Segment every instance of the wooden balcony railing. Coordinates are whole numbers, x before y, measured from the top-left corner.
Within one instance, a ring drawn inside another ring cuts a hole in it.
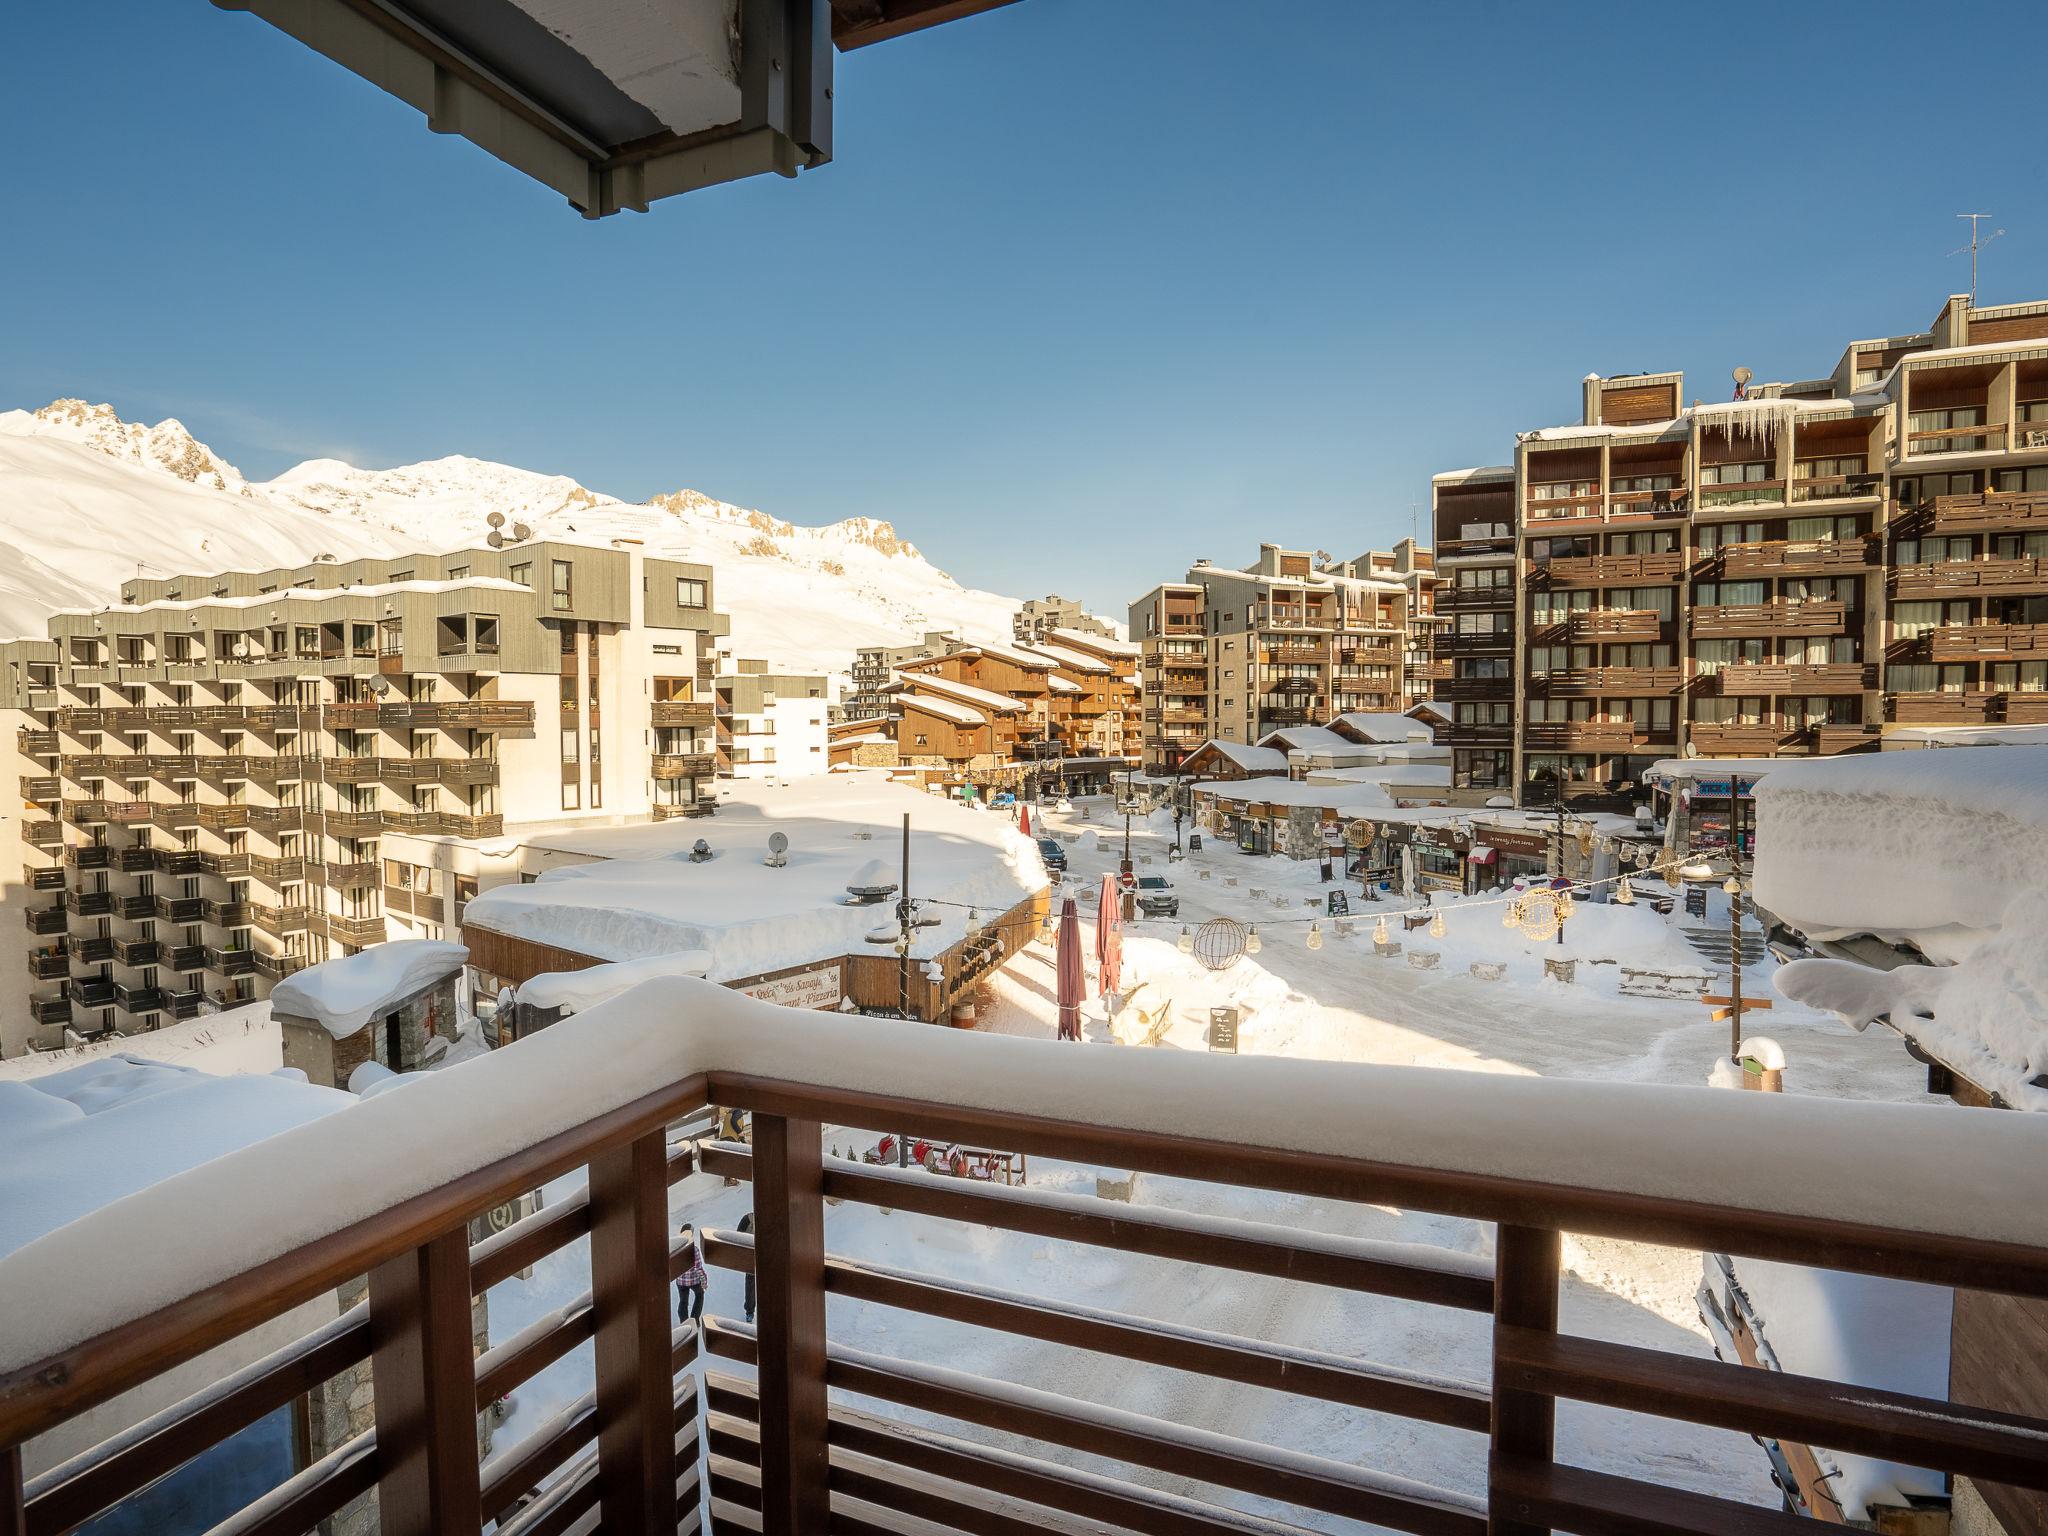
[[[1910,724],[1958,725],[1994,723],[1999,695],[1983,691],[1956,692],[1900,693],[1887,695],[1887,717],[1895,723]]]
[[[1841,540],[1792,541],[1780,540],[1726,544],[1718,552],[1720,574],[1730,578],[1852,573],[1869,568],[1876,558],[1875,542],[1858,538]]]
[[[1524,728],[1525,743],[1529,750],[1608,753],[1645,750],[1653,740],[1668,742],[1675,739],[1675,729],[1669,728],[1655,732],[1646,724],[1624,720],[1612,721],[1587,720],[1559,722],[1527,722]]]
[[[901,1516],[949,1530],[1237,1533],[1275,1528],[1197,1495],[1206,1488],[1263,1499],[1302,1521],[1351,1520],[1446,1536],[1531,1536],[1538,1531],[1796,1534],[1792,1516],[1631,1476],[1558,1463],[1552,1427],[1560,1400],[1817,1445],[2030,1489],[2048,1488],[2048,1421],[1559,1332],[1562,1233],[1573,1232],[2035,1298],[2048,1296],[2048,1216],[2011,1178],[2048,1156],[2048,1127],[2017,1113],[1944,1115],[1911,1106],[1305,1062],[1260,1062],[1273,1096],[1246,1094],[1241,1062],[1195,1054],[1111,1053],[1076,1075],[1068,1047],[771,1009],[658,982],[496,1053],[200,1167],[177,1180],[181,1237],[136,1265],[135,1201],[100,1209],[0,1260],[0,1290],[38,1300],[0,1339],[0,1505],[15,1532],[70,1530],[337,1373],[371,1363],[374,1425],[231,1519],[235,1532],[304,1532],[374,1487],[386,1536],[565,1530],[593,1515],[608,1532],[668,1532],[714,1497],[769,1536],[895,1529]],[[828,1203],[873,1206],[1060,1243],[1208,1266],[1221,1287],[1252,1273],[1478,1320],[1491,1336],[1486,1380],[1417,1375],[1357,1358],[838,1258],[828,1251]],[[828,1159],[827,1128],[891,1132],[1341,1204],[1391,1206],[1494,1225],[1491,1253],[1404,1246]],[[1354,1457],[1318,1457],[973,1374],[969,1341],[986,1334],[1303,1398],[1353,1431]],[[364,1303],[25,1486],[19,1446],[364,1273]],[[684,1259],[670,1219],[670,1186],[693,1169],[753,1183],[754,1233],[704,1232],[706,1259],[756,1277],[757,1317],[674,1327],[670,1286]],[[478,1358],[471,1349],[471,1298],[587,1235],[591,1288]],[[590,1340],[593,1388],[479,1466],[476,1413]],[[886,1357],[832,1339],[826,1298],[947,1321],[961,1342],[944,1364]],[[1442,1426],[1470,1437],[1469,1492],[1432,1488],[1374,1460],[1376,1414]],[[582,1165],[587,1188],[471,1247],[469,1220]],[[711,1104],[749,1112],[753,1144],[672,1143],[668,1130]],[[1114,1472],[1081,1471],[1009,1448],[1015,1441],[1100,1457]],[[1819,1147],[1855,1166],[1857,1178],[1799,1179]],[[694,1375],[700,1351],[754,1372]],[[417,1125],[436,1127],[436,1158],[417,1156]],[[1700,1191],[1702,1166],[1743,1201]]]
[[[1564,638],[1583,643],[1600,643],[1615,641],[1656,640],[1661,636],[1664,622],[1663,616],[1653,609],[1614,609],[1598,608],[1570,611],[1562,621],[1532,621],[1532,638]]]
[[[1685,574],[1686,558],[1682,552],[1672,551],[1652,554],[1575,557],[1562,557],[1532,564],[1530,571],[1532,580],[1560,588],[1622,586],[1676,582]]]
[[[656,701],[651,706],[651,724],[657,727],[703,728],[713,724],[713,704],[709,701]]]
[[[1889,578],[1891,596],[1901,599],[1936,599],[1985,595],[2024,595],[2048,592],[2048,557],[2031,556],[2002,559],[1990,558],[1895,566]]]
[[[1966,662],[1975,660],[2048,659],[2048,624],[1980,624],[1939,628],[1929,631],[1927,637],[1929,655],[1935,662]]]
[[[1875,686],[1875,667],[1857,663],[1799,665],[1773,664],[1725,664],[1712,673],[1702,675],[1703,690],[1718,691],[1722,696],[1791,695],[1831,695],[1856,693]]]
[[[1683,670],[1676,665],[1636,667],[1604,667],[1558,670],[1530,679],[1530,692],[1556,698],[1606,696],[1629,697],[1647,697],[1676,694],[1683,685]]]
[[[1960,532],[1993,529],[2031,530],[2048,528],[2048,492],[1993,492],[1935,497],[1928,518],[1932,530],[1938,532]]]
[[[1848,613],[1843,603],[1835,601],[1807,601],[1697,607],[1692,613],[1692,633],[1699,638],[1790,634],[1803,635],[1843,635],[1846,631]]]

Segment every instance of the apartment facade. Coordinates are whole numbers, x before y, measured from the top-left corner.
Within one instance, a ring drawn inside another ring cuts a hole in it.
[[[1954,295],[1926,331],[1851,342],[1826,378],[1744,388],[1729,402],[1687,405],[1678,373],[1585,378],[1580,422],[1519,433],[1512,465],[1437,477],[1433,497],[1443,607],[1447,608],[1455,788],[1476,799],[1492,794],[1634,797],[1649,765],[1666,756],[1770,758],[1875,749],[1892,727],[2048,722],[2048,302],[1982,308]]]
[[[1318,569],[1315,555],[1265,543],[1255,564],[1240,570],[1198,562],[1181,582],[1161,584],[1133,603],[1130,612],[1131,641],[1139,648],[1145,703],[1141,756],[1146,773],[1171,776],[1187,754],[1209,739],[1249,744],[1282,727],[1315,723],[1346,712],[1397,712],[1404,707],[1409,586],[1400,578],[1357,575],[1358,561]]]
[[[127,582],[116,606],[55,614],[45,639],[0,644],[0,734],[13,754],[22,797],[21,856],[0,874],[4,905],[24,910],[0,960],[0,1053],[62,1044],[66,1034],[130,1033],[258,997],[298,967],[384,940],[395,917],[408,933],[452,930],[464,892],[418,889],[409,873],[432,862],[419,850],[434,839],[490,838],[510,821],[614,820],[708,809],[715,769],[709,640],[728,626],[714,608],[709,567],[645,557],[632,548],[530,543],[447,554]]]
[[[1408,590],[1407,619],[1401,674],[1404,707],[1436,700],[1435,684],[1449,675],[1448,663],[1436,655],[1436,639],[1441,621],[1437,612],[1436,595],[1440,579],[1435,567],[1435,551],[1411,537],[1397,542],[1391,551],[1371,551],[1327,569],[1336,574],[1402,583]]]
[[[1084,611],[1078,601],[1054,594],[1045,597],[1024,600],[1013,620],[1013,638],[1024,645],[1053,640],[1055,631],[1062,630],[1113,640],[1117,638],[1110,624]]]
[[[927,631],[919,641],[893,646],[868,646],[857,649],[850,676],[850,687],[841,704],[843,721],[852,722],[881,718],[889,713],[890,705],[885,689],[891,680],[893,669],[908,662],[947,654],[966,643],[950,631]]]
[[[830,681],[823,675],[773,674],[763,660],[738,660],[734,671],[716,676],[713,686],[717,773],[720,778],[769,778],[805,776],[827,772],[827,699]]]

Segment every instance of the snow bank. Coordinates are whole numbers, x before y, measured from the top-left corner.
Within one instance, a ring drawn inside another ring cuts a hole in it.
[[[2048,752],[2036,747],[1999,746],[1866,755],[1777,764],[1756,788],[1758,861],[1754,890],[1762,906],[1814,939],[1828,939],[1863,933],[1916,945],[1936,960],[1959,960],[1998,927],[2015,895],[2048,879]]]
[[[586,1011],[650,979],[668,976],[707,976],[713,959],[705,950],[686,950],[636,961],[611,962],[573,971],[548,972],[533,977],[518,987],[517,1001],[538,1009],[565,1009],[573,1013]]]
[[[150,1061],[192,1068],[219,1076],[272,1073],[282,1069],[281,1033],[266,999],[149,1031],[146,1040],[120,1035],[55,1051],[32,1051],[0,1060],[0,1081],[34,1079],[90,1061],[126,1056],[139,1050]]]
[[[711,1070],[1148,1132],[1201,1135],[1310,1153],[1684,1200],[1701,1199],[1701,1168],[1763,1210],[2048,1247],[2048,1119],[1858,1102],[1186,1052],[1097,1049],[1081,1064],[1068,1044],[778,1008],[700,980],[658,979],[514,1045],[214,1162],[104,1207],[0,1260],[0,1305],[13,1321],[0,1343],[0,1371],[14,1369],[325,1235],[694,1073]],[[153,1255],[142,1273],[132,1262],[137,1250]]]
[[[1883,1018],[1954,1070],[2019,1109],[2048,1110],[2048,941],[2048,885],[2024,893],[2009,904],[1996,931],[1955,966],[1908,965],[1886,972],[1845,960],[1803,958],[1783,966],[1774,981],[1781,995],[1838,1015],[1858,1029]]]
[[[312,965],[275,985],[269,999],[274,1015],[316,1020],[337,1038],[347,1037],[407,998],[460,971],[468,960],[468,949],[459,943],[434,940],[398,940],[377,944],[349,956]]]

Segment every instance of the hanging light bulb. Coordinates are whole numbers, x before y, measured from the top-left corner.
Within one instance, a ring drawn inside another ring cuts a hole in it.
[[[1321,950],[1324,940],[1319,921],[1313,921],[1307,936],[1307,949],[1312,950]]]
[[[1630,905],[1634,904],[1635,898],[1631,881],[1625,874],[1618,882],[1614,896],[1615,904]]]
[[[1194,945],[1193,937],[1189,927],[1184,924],[1177,940],[1177,949],[1184,954],[1193,953]]]
[[[1433,916],[1427,930],[1431,937],[1440,939],[1445,936],[1447,929],[1446,921],[1442,911],[1438,910]]]
[[[1262,940],[1255,925],[1251,925],[1248,931],[1244,946],[1245,953],[1254,955],[1261,952],[1263,945]]]
[[[1724,893],[1732,897],[1739,895],[1741,891],[1741,886],[1738,878],[1731,874],[1723,884]]]
[[[1389,935],[1385,915],[1379,915],[1376,920],[1373,937],[1376,944],[1383,944],[1389,942]]]
[[[1522,918],[1522,905],[1519,898],[1512,898],[1504,904],[1502,921],[1504,927],[1512,929],[1520,926]]]

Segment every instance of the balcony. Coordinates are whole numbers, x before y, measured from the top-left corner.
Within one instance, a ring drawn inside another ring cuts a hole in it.
[[[72,958],[80,964],[97,965],[111,962],[115,956],[115,942],[112,938],[97,937],[73,938],[70,944]]]
[[[1835,636],[1847,633],[1847,608],[1838,601],[1772,602],[1746,605],[1703,606],[1692,610],[1692,634],[1697,638],[1788,635]]]
[[[1597,522],[1602,518],[1603,496],[1596,487],[1590,491],[1573,495],[1529,496],[1525,503],[1527,523],[1551,523],[1586,521]]]
[[[1648,554],[1572,557],[1559,557],[1533,563],[1529,573],[1532,581],[1555,588],[1626,586],[1678,582],[1685,574],[1686,556],[1679,550]],[[1503,601],[1512,601],[1511,589],[1501,592]]]
[[[1557,698],[1603,696],[1626,697],[1650,697],[1675,695],[1683,686],[1683,670],[1676,665],[1643,667],[1606,667],[1560,670],[1530,679],[1529,692]]]
[[[156,915],[156,899],[153,895],[129,892],[115,894],[113,909],[113,915],[126,921],[139,921],[152,918]]]
[[[46,892],[63,890],[66,883],[66,874],[63,868],[56,866],[34,866],[24,865],[24,882],[30,890]]]
[[[110,940],[112,948],[112,958],[121,965],[131,968],[160,964],[163,954],[163,945],[155,939],[131,940]]]
[[[1720,573],[1727,578],[1791,576],[1821,574],[1854,574],[1874,566],[1878,549],[1874,540],[1857,539],[1845,540],[1786,541],[1782,540],[1726,544],[1715,555]]]
[[[82,1417],[352,1275],[370,1275],[366,1307],[250,1365],[229,1394],[164,1392],[163,1445],[189,1457],[303,1393],[306,1382],[370,1362],[375,1423],[230,1528],[312,1529],[373,1488],[389,1536],[476,1529],[674,1531],[714,1497],[767,1536],[862,1530],[1241,1532],[1278,1527],[1204,1500],[1258,1500],[1292,1529],[1368,1525],[1460,1536],[1530,1536],[1530,1532],[1795,1532],[1789,1515],[1644,1479],[1688,1474],[1686,1458],[1612,1452],[1598,1472],[1555,1461],[1559,1401],[1769,1438],[1790,1438],[2030,1488],[2045,1484],[2042,1421],[1559,1331],[1565,1232],[2032,1297],[2048,1296],[2048,1248],[2010,1172],[2039,1151],[2021,1116],[1980,1113],[1943,1127],[1944,1179],[1928,1178],[1922,1108],[1858,1105],[1844,1145],[1815,1146],[1812,1105],[1788,1096],[1703,1095],[1679,1117],[1614,1085],[1591,1113],[1585,1084],[1305,1062],[1264,1062],[1289,1126],[1262,1134],[1227,1072],[1148,1052],[1079,1104],[1057,1072],[984,1082],[986,1040],[879,1021],[836,1050],[784,1014],[761,1011],[740,1029],[664,1051],[654,1018],[565,1022],[589,1061],[599,1029],[665,1066],[621,1084],[497,1073],[497,1092],[429,1073],[407,1088],[411,1115],[438,1130],[440,1186],[379,1200],[405,1152],[363,1145],[351,1166],[368,1215],[307,1209],[299,1180],[250,1181],[213,1166],[187,1174],[182,1242],[131,1266],[135,1207],[91,1213],[66,1235],[69,1251],[105,1270],[65,1310],[76,1346],[47,1354],[23,1338],[1,1356],[0,1460],[21,1508],[18,1443]],[[1135,1254],[1206,1267],[1197,1284],[1228,1289],[1244,1273],[1296,1277],[1334,1304],[1397,1308],[1398,1326],[1454,1336],[1475,1366],[1418,1377],[1320,1348],[1107,1313],[1066,1299],[836,1258],[830,1240],[875,1207],[946,1219],[977,1248],[1008,1238],[1076,1245],[1098,1266]],[[1175,1211],[872,1167],[823,1153],[829,1126],[888,1128],[1060,1161],[1206,1181],[1230,1204],[1270,1190],[1484,1225],[1457,1248],[1360,1244],[1285,1225],[1214,1224]],[[696,1170],[751,1185],[756,1232],[703,1231],[707,1262],[757,1279],[755,1326],[715,1315],[675,1333],[671,1279],[683,1255],[668,1215],[670,1187]],[[468,1348],[471,1298],[588,1233],[591,1290],[479,1362]],[[1349,1431],[1332,1460],[1148,1417],[1180,1402],[1228,1401],[1249,1389],[1285,1395]],[[592,1338],[593,1393],[478,1467],[474,1413]],[[131,1445],[88,1452],[70,1480],[37,1486],[16,1524],[34,1530],[89,1521],[161,1470]],[[1131,1412],[1049,1394],[1080,1368],[1066,1351],[1085,1351],[1090,1376],[1166,1366],[1180,1373]],[[1375,1414],[1445,1427],[1458,1494],[1422,1486]],[[472,1249],[468,1223],[551,1175],[588,1166],[576,1192]],[[710,1105],[749,1113],[753,1144],[667,1145],[666,1129]],[[304,1167],[336,1142],[317,1125],[284,1131],[266,1148],[278,1168]],[[849,1300],[903,1320],[852,1349],[836,1333]],[[934,1333],[911,1318],[940,1319],[954,1348],[938,1361],[886,1356]],[[252,1232],[290,1237],[246,1270],[218,1262]],[[1869,1193],[1801,1175],[1829,1155],[1859,1169]],[[480,1149],[531,1122],[531,1142],[492,1163]],[[1704,1166],[1745,1191],[1732,1202],[1697,1187]],[[511,1512],[534,1486],[543,1502],[515,1524]],[[1993,1191],[1963,1212],[1952,1190]]]
[[[402,811],[370,814],[389,830],[467,837],[493,837],[503,834],[503,817],[500,813],[477,814],[437,811]],[[335,830],[332,816],[329,820],[330,830]]]
[[[326,932],[332,940],[351,946],[364,946],[383,942],[388,936],[389,931],[383,916],[344,916],[333,914],[313,914],[307,926]]]
[[[134,843],[121,846],[114,850],[114,868],[120,872],[132,874],[149,872],[155,869],[156,851],[145,844]]]
[[[1612,721],[1586,720],[1559,722],[1528,722],[1524,729],[1525,746],[1530,750],[1609,754],[1647,750],[1652,741],[1670,742],[1676,738],[1672,727],[1654,733],[1648,725],[1626,720]]]
[[[1886,695],[1887,718],[1894,723],[1936,725],[1973,725],[1995,723],[1999,695],[1981,691],[1957,692],[1899,693]]]
[[[62,822],[51,820],[30,820],[23,823],[22,834],[24,841],[35,847],[49,849],[61,847],[64,841]]]
[[[2001,422],[1908,431],[1906,435],[1907,454],[1968,452],[2001,449],[2005,446],[2007,429]]]
[[[1875,497],[1882,494],[1883,478],[1882,473],[1866,471],[1840,475],[1818,476],[1796,475],[1792,487],[1791,500],[1800,502]]]
[[[1702,673],[1702,687],[1719,692],[1722,696],[1827,695],[1854,694],[1876,686],[1875,667],[1857,663],[1799,665],[1763,664],[1725,664],[1713,673]]]
[[[163,849],[153,851],[153,864],[158,872],[175,876],[197,875],[202,869],[202,856],[197,850],[173,849]]]
[[[57,731],[51,730],[35,730],[24,727],[17,730],[17,748],[24,756],[38,757],[56,755],[60,749]]]
[[[1533,638],[1564,639],[1580,643],[1596,643],[1658,640],[1662,635],[1664,619],[1656,610],[1631,610],[1596,608],[1569,611],[1562,620],[1532,621],[1531,633]]]
[[[1725,756],[1773,756],[1796,744],[1799,731],[1787,721],[1775,719],[1759,721],[1692,722],[1687,729],[1689,742],[1703,754]]]
[[[444,702],[396,703],[376,706],[375,721],[386,730],[401,730],[413,728],[532,729],[535,722],[535,705],[527,701],[460,700]]]
[[[63,803],[64,814],[74,825],[94,825],[103,824],[133,825],[149,821],[153,809],[149,801],[138,799],[116,801],[98,800],[68,800]]]
[[[658,781],[712,776],[715,772],[715,755],[709,752],[674,755],[656,754],[652,759],[652,777]]]
[[[76,916],[87,917],[109,916],[113,913],[114,893],[110,891],[92,891],[70,890],[65,895],[64,904],[67,911]]]
[[[1939,496],[1934,498],[1927,520],[1935,533],[1955,533],[1994,530],[2029,531],[2048,530],[2048,492],[1992,492],[1970,495]]]
[[[115,850],[109,845],[83,844],[68,846],[65,851],[65,863],[75,869],[83,871],[107,870],[113,867]]]
[[[2007,724],[2048,724],[2048,692],[2040,691],[2019,692],[2004,695],[2004,717]]]
[[[1780,479],[1763,479],[1710,484],[1702,482],[1698,492],[1698,507],[1701,512],[1725,511],[1756,506],[1781,504],[1785,501],[1786,482]]]
[[[495,758],[482,757],[440,759],[437,764],[439,782],[453,786],[467,786],[498,783],[500,779],[500,764]]]
[[[247,900],[223,901],[208,899],[203,901],[202,912],[203,921],[218,927],[228,928],[246,926],[251,922],[252,906]]]
[[[1940,628],[1929,631],[1926,637],[1929,657],[1936,662],[1966,662],[1984,660],[2031,660],[2048,659],[2048,624],[1981,624]]]
[[[196,1017],[204,1010],[206,1001],[203,993],[197,990],[185,991],[172,991],[167,989],[163,994],[162,1010],[175,1020],[186,1020]]]
[[[266,932],[276,936],[306,931],[312,916],[309,908],[303,905],[283,906],[252,904],[249,916],[254,925]]]
[[[31,997],[30,1013],[36,1023],[43,1026],[66,1025],[72,1023],[72,1002],[70,997]]]
[[[1642,519],[1682,516],[1689,511],[1691,503],[1690,493],[1682,489],[1664,489],[1611,492],[1607,498],[1611,516],[1616,520],[1637,521]]]
[[[197,923],[203,920],[206,903],[202,897],[168,897],[160,896],[155,899],[155,914],[160,919],[182,925]]]
[[[709,701],[657,701],[651,704],[651,724],[657,728],[686,728],[697,729],[708,728],[713,722],[713,707]]]
[[[327,865],[325,871],[326,882],[333,887],[347,889],[374,885],[378,882],[380,871],[376,861],[354,861]]]
[[[268,857],[258,855],[251,860],[251,872],[258,878],[272,885],[296,882],[305,879],[306,861],[300,857]]]
[[[180,974],[195,972],[203,968],[205,960],[205,949],[198,945],[181,945],[169,949],[166,953],[165,965],[169,969]]]
[[[244,851],[223,853],[200,853],[199,858],[199,867],[204,873],[223,878],[238,878],[248,874],[253,866],[252,856]]]
[[[69,977],[72,958],[69,952],[61,948],[33,953],[28,957],[27,964],[28,973],[33,980],[60,980]]]
[[[1438,654],[1448,657],[1467,655],[1497,655],[1512,651],[1515,637],[1510,623],[1489,632],[1478,633],[1446,632],[1436,638],[1435,647]],[[1512,613],[1504,616],[1511,621]]]
[[[1896,599],[1935,599],[2048,594],[2048,557],[2020,557],[2007,559],[1988,558],[1895,566],[1889,578],[1890,594]]]
[[[111,979],[87,976],[74,978],[71,983],[71,997],[75,1005],[94,1008],[112,1006],[115,1000],[115,985]]]
[[[58,799],[61,795],[61,779],[55,775],[22,775],[17,778],[21,798],[26,802],[37,803]]]
[[[117,984],[114,989],[116,1006],[126,1013],[137,1015],[159,1012],[165,1005],[166,995],[162,987],[153,985],[132,988]]]
[[[206,946],[203,951],[205,969],[228,980],[251,975],[256,972],[258,958],[254,950]]]
[[[1467,722],[1455,721],[1444,730],[1444,744],[1460,747],[1512,746],[1514,739],[1514,726],[1509,722]]]

